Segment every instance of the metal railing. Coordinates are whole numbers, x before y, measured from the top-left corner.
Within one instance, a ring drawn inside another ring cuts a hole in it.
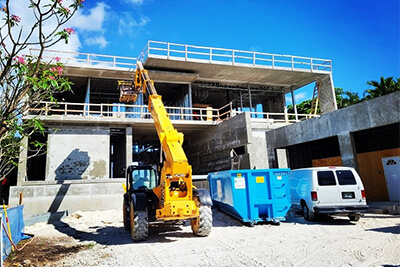
[[[55,58],[58,57],[62,63],[67,64],[83,64],[102,67],[124,68],[131,69],[135,69],[137,59],[132,57],[128,57],[105,55],[96,54],[88,53],[84,53],[65,51],[49,50],[45,50],[42,59],[46,61],[56,61]],[[37,56],[40,50],[32,48],[30,50],[30,54]]]
[[[154,41],[149,41],[139,56],[138,59],[143,62],[149,57],[152,58],[159,58],[185,61],[209,63],[256,67],[263,68],[297,70],[308,70],[312,72],[323,72],[332,73],[332,60],[324,59],[278,54],[267,53],[238,50],[221,48],[197,46],[184,44]]]
[[[251,113],[250,114],[250,118],[251,116],[252,121],[256,121],[263,122],[271,124],[282,123],[287,124],[296,123],[300,121],[317,117],[319,117],[319,115],[308,114],[282,113],[261,112],[245,111]],[[233,111],[233,117],[237,114],[243,113],[244,111]]]
[[[53,59],[58,56],[63,64],[84,64],[105,67],[136,69],[136,60],[140,60],[144,63],[147,58],[164,58],[162,59],[219,64],[223,64],[237,66],[245,66],[263,68],[293,70],[330,73],[332,72],[332,64],[331,60],[325,59],[296,56],[280,54],[267,53],[238,50],[221,48],[197,46],[192,45],[153,41],[148,41],[138,58],[106,55],[52,50],[44,50],[43,59],[47,61],[55,60]],[[30,49],[30,55],[37,55],[40,49]]]
[[[148,109],[147,105],[108,104],[76,103],[58,102],[60,103],[44,102],[40,102],[40,103],[29,109],[29,115],[60,116],[77,116],[91,118],[105,118],[128,119],[151,119],[151,115]],[[213,121],[222,120],[227,117],[226,113],[222,113],[220,112],[224,107],[220,109],[210,108],[199,108],[177,107],[165,107],[171,120],[186,120]]]
[[[73,117],[98,118],[131,119],[146,119],[151,120],[151,115],[148,109],[147,105],[106,104],[78,103],[60,102],[58,103],[46,102],[41,102],[29,109],[29,115],[40,116],[56,116]],[[171,120],[202,121],[212,122],[225,120],[235,116],[246,111],[237,111],[232,108],[232,102],[218,109],[209,107],[207,108],[171,107],[165,107]],[[315,117],[309,114],[276,113],[262,112],[249,112],[250,116],[253,121],[265,122],[270,124],[279,123],[283,123],[288,124]]]

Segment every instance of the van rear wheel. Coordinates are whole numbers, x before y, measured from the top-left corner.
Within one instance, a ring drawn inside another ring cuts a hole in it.
[[[315,213],[308,208],[306,204],[305,203],[302,207],[303,218],[304,216],[305,220],[310,221],[314,221],[315,217]]]
[[[360,214],[350,214],[349,217],[350,221],[355,221],[355,222],[359,221],[359,220],[361,216]]]

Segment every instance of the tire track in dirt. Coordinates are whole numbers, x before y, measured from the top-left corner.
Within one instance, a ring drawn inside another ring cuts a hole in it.
[[[229,253],[230,258],[235,262],[239,262],[244,266],[253,266],[264,267],[268,266],[259,261],[251,257],[237,249],[234,245],[227,243],[217,236],[216,236],[214,240],[216,243],[222,246],[227,249],[231,252],[233,252],[234,253]],[[234,255],[234,257],[231,256]]]

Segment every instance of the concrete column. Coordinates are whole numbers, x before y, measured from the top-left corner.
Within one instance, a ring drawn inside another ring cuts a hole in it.
[[[133,140],[132,127],[127,127],[125,133],[126,131],[126,167],[132,164],[133,159],[132,154]]]
[[[277,158],[278,168],[288,168],[288,164],[287,159],[286,149],[276,149],[276,154]]]
[[[17,182],[17,186],[21,186],[23,182],[27,181],[26,180],[27,173],[27,169],[28,149],[28,138],[26,137],[24,137],[22,141],[22,145],[20,149],[19,162],[18,171]]]
[[[319,96],[321,111],[322,114],[336,110],[337,110],[337,106],[335,93],[332,75],[330,74],[331,75],[326,75],[324,78],[320,79],[321,85],[320,91],[319,92]]]
[[[350,133],[343,133],[338,135],[339,146],[342,160],[343,166],[352,167],[358,169],[358,165],[356,152],[354,142],[353,135]]]
[[[85,104],[89,104],[90,102],[90,95],[91,79],[89,76],[87,82],[87,87],[85,99]],[[90,108],[88,108],[90,107],[85,105],[86,116],[87,115],[89,115]]]
[[[293,88],[291,86],[291,90],[292,104],[294,109],[295,117],[296,121],[298,121],[298,119],[297,108],[295,99],[294,92]]]

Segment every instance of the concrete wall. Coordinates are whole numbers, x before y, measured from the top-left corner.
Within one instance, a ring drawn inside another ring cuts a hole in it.
[[[49,129],[47,164],[46,168],[47,170],[46,181],[62,180],[91,179],[100,179],[109,177],[109,165],[110,143],[109,128],[88,126],[71,126],[67,127],[61,126],[56,129]]]
[[[82,180],[58,182],[29,182],[22,186],[14,186],[10,188],[10,196],[9,200],[11,206],[17,206],[20,193],[23,193],[24,215],[39,214],[48,212],[65,211],[74,212],[80,210],[86,211],[91,210],[98,210],[121,209],[123,197],[123,189],[122,184],[126,180],[122,179],[116,179],[108,180],[91,180],[90,182]]]
[[[333,82],[332,75],[326,75],[325,77],[319,80],[321,82],[321,86],[319,96],[321,112],[323,114],[336,110],[337,110],[337,106],[335,92]]]
[[[270,167],[277,167],[278,160],[275,155],[275,149],[325,138],[333,136],[338,136],[339,143],[342,161],[344,166],[357,167],[353,138],[351,133],[353,132],[400,122],[400,92],[396,92],[391,94],[375,99],[357,104],[349,107],[325,114],[320,117],[304,121],[291,125],[270,131],[266,133]]]
[[[250,160],[250,164],[249,168],[252,169],[254,168],[261,169],[269,168],[267,151],[266,150],[267,146],[266,141],[266,130],[260,129],[252,129],[252,135],[251,142],[248,146],[248,152]]]
[[[250,168],[250,161],[247,145],[252,141],[251,130],[251,125],[249,113],[243,113],[223,122],[216,126],[192,135],[186,136],[188,145],[185,149],[190,164],[192,165],[194,174],[206,174],[209,172],[231,169],[230,160],[231,150],[238,147],[245,146],[245,154],[239,156],[241,160],[241,168]]]

